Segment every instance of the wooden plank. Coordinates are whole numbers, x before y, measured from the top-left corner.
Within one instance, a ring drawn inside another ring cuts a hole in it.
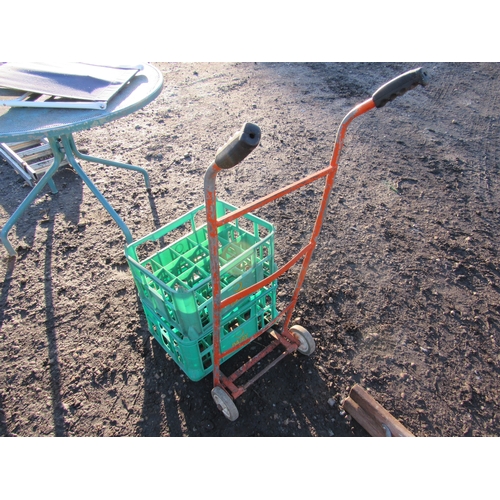
[[[51,150],[50,145],[46,144],[41,145],[20,151],[16,153],[28,163],[32,161],[37,160],[44,156],[53,156]]]
[[[53,162],[53,158],[48,158],[48,159],[29,165],[29,170],[36,176],[40,176],[44,173],[49,169]]]
[[[407,429],[384,408],[367,392],[360,386],[356,384],[352,387],[348,397],[344,402],[344,409],[350,413],[372,436],[386,436],[386,427],[390,432],[393,437],[414,437],[414,435]]]
[[[42,161],[28,165],[28,169],[32,174],[36,176],[37,180],[42,175],[49,169],[52,164],[54,159],[52,157]],[[65,158],[61,163],[61,166],[70,165]]]
[[[27,141],[22,142],[8,143],[8,147],[14,151],[17,152],[24,149],[28,148],[35,147],[43,143],[47,143],[49,142],[45,139],[41,140],[37,140]]]
[[[362,408],[353,400],[349,397],[344,400],[343,406],[344,410],[350,414],[371,436],[376,437],[382,437],[386,436],[386,433],[382,426],[377,422]]]

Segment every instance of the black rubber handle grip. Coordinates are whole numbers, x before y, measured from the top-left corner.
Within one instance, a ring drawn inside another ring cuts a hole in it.
[[[381,108],[388,102],[393,100],[397,97],[402,95],[419,85],[424,86],[428,84],[428,76],[425,70],[421,68],[417,68],[401,75],[390,81],[381,87],[374,93],[372,97],[377,108]]]
[[[216,165],[223,169],[228,169],[234,167],[249,155],[259,144],[261,136],[261,130],[257,125],[250,123],[245,123],[240,131],[236,132],[229,140],[226,144],[217,151],[215,161]]]

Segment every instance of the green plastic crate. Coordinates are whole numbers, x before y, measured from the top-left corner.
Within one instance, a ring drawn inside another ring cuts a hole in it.
[[[151,333],[191,379],[198,380],[212,370],[212,351],[211,338],[213,330],[212,306],[212,287],[206,223],[196,225],[196,217],[205,207],[201,205],[178,219],[141,239],[127,246],[125,252],[148,322],[148,326]],[[251,214],[248,214],[219,228],[218,235],[222,299],[263,279],[275,271],[274,252],[274,229],[271,224]],[[224,350],[251,336],[276,317],[276,293],[277,283],[273,282],[258,292],[221,310],[221,343]],[[162,241],[169,237],[175,240],[163,248],[141,260],[137,257],[139,248],[151,241]],[[218,218],[237,208],[221,200],[217,200],[217,214]],[[179,238],[177,233],[181,228],[185,231]]]
[[[198,381],[213,371],[213,329],[202,335],[196,340],[191,340],[178,330],[167,319],[160,316],[143,303],[143,307],[147,320],[149,331],[158,342],[191,380]],[[269,324],[276,316],[276,304],[275,306],[277,284],[273,283],[270,287],[262,289],[245,302],[241,301],[232,314],[228,315],[221,323],[221,349],[224,351],[238,344]],[[237,351],[222,359],[222,363],[234,355]]]

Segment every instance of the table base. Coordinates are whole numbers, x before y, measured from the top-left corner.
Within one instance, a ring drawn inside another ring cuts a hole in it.
[[[5,224],[0,233],[0,239],[10,255],[15,256],[17,255],[8,238],[8,233],[12,227],[20,217],[27,209],[39,194],[46,184],[48,183],[53,193],[58,193],[52,178],[60,166],[65,155],[69,163],[108,212],[118,225],[124,234],[126,239],[127,243],[132,243],[133,239],[130,231],[126,224],[112,207],[81,167],[77,160],[78,159],[139,172],[143,175],[146,187],[150,191],[150,181],[149,176],[146,170],[140,167],[110,160],[103,159],[83,154],[77,150],[72,134],[63,135],[58,138],[48,138],[54,158],[53,163],[37,184],[34,187]],[[63,150],[60,149],[62,144]]]

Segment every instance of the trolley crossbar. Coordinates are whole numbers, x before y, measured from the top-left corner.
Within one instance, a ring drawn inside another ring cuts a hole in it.
[[[331,171],[333,167],[329,166],[298,181],[276,191],[238,209],[219,218],[215,223],[219,227],[235,220],[238,218],[271,202],[295,191],[328,175]]]
[[[231,391],[231,395],[235,399],[241,395],[255,382],[277,364],[286,356],[296,351],[297,349],[297,345],[286,342],[278,333],[277,338],[228,377],[221,374],[221,381],[223,385]],[[243,385],[239,386],[235,385],[235,381],[254,366],[268,355],[280,345],[285,346],[285,350],[280,355],[270,362]]]
[[[272,274],[268,277],[226,298],[221,301],[221,309],[247,296],[271,283],[286,272],[291,268],[310,251],[312,250],[312,244],[310,243],[305,246],[290,260],[277,271]]]
[[[256,339],[267,331],[268,331],[283,318],[284,315],[291,309],[292,305],[289,304],[273,319],[263,328],[253,335],[242,341],[234,345],[230,348],[222,352],[220,355],[221,358],[224,358],[236,351],[241,349]]]

